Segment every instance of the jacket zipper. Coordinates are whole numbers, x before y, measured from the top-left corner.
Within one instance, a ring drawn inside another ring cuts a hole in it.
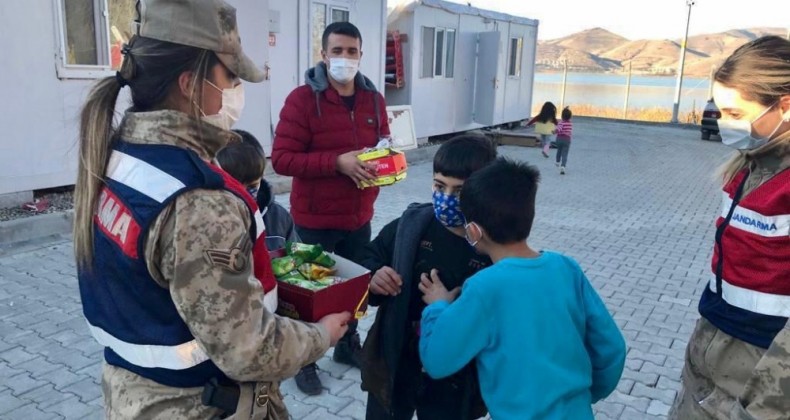
[[[359,144],[359,140],[357,134],[357,130],[355,120],[355,113],[353,109],[350,114],[352,124],[352,128],[354,137],[355,145],[355,150],[359,149],[360,145]]]

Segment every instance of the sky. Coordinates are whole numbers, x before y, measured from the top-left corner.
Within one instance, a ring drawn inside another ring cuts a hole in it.
[[[688,11],[685,0],[563,0],[559,1],[509,0],[471,0],[472,6],[540,20],[539,39],[554,39],[594,27],[601,27],[630,39],[679,39],[683,37]],[[692,8],[689,35],[721,32],[731,29],[755,27],[790,27],[790,4],[785,0],[697,0]],[[390,7],[407,0],[388,0]],[[449,0],[458,3],[466,4],[467,0]]]

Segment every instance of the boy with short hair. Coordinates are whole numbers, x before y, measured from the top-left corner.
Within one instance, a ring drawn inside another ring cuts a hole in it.
[[[266,246],[271,251],[285,248],[285,242],[299,242],[300,239],[294,228],[294,223],[288,211],[276,202],[270,185],[263,177],[266,166],[266,155],[258,140],[249,132],[242,130],[232,130],[241,136],[242,142],[230,144],[220,151],[217,156],[220,166],[234,178],[243,184],[256,201],[263,216],[264,223],[266,227]]]
[[[248,132],[241,130],[232,130],[241,136],[242,141],[229,144],[217,154],[217,161],[222,169],[242,184],[256,201],[262,215],[266,233],[266,248],[271,251],[285,248],[286,241],[299,242],[299,238],[294,228],[294,223],[288,211],[274,201],[270,186],[263,177],[266,164],[265,152],[256,138]],[[262,281],[264,292],[264,304],[273,314],[276,310],[278,301],[276,284],[266,284]]]
[[[434,380],[423,373],[418,353],[421,313],[424,307],[417,287],[422,273],[438,270],[449,285],[458,286],[477,271],[491,264],[489,257],[477,254],[464,240],[464,218],[459,208],[458,197],[466,178],[495,159],[497,149],[485,136],[461,135],[442,144],[434,158],[433,203],[411,204],[400,218],[389,223],[365,249],[362,264],[374,273],[370,286],[370,305],[380,307],[364,345],[362,355],[362,388],[369,392],[366,419],[371,420],[386,419],[411,420],[416,410],[419,419],[475,419],[485,415],[487,411],[479,393],[479,387],[473,365],[448,379]]]
[[[420,348],[420,356],[427,374],[435,378],[447,377],[473,361],[477,367],[482,394],[494,419],[593,419],[592,404],[608,395],[615,389],[623,370],[626,354],[625,342],[616,324],[577,263],[570,258],[555,252],[533,250],[527,243],[535,212],[535,202],[539,173],[533,166],[500,158],[493,164],[473,174],[464,184],[461,207],[467,221],[465,228],[466,238],[475,249],[490,256],[494,264],[468,279],[461,290],[453,284],[446,288],[441,273],[423,274],[419,287],[428,306],[422,313]]]

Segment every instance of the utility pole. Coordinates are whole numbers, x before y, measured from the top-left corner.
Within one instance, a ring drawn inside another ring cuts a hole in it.
[[[626,88],[625,96],[625,100],[623,112],[623,119],[627,119],[627,115],[628,109],[632,74],[632,61],[629,61],[627,81]]]
[[[567,77],[568,69],[567,60],[563,60],[564,66],[564,68],[562,84],[561,97],[560,105],[559,109],[561,110],[564,109],[564,105],[566,90]]]
[[[714,79],[714,72],[716,67],[712,64],[709,77],[709,83],[707,99],[711,99],[713,97],[712,95]]]
[[[671,123],[679,123],[678,118],[683,75],[687,45],[690,22],[691,10],[696,1],[697,0],[685,0],[688,7],[688,12],[686,29],[683,41],[682,41],[679,66],[677,77],[677,81],[673,109],[673,113]]]

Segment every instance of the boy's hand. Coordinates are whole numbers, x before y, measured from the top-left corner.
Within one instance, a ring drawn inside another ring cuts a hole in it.
[[[421,281],[418,287],[421,292],[423,292],[423,301],[428,305],[441,300],[444,300],[451,304],[456,299],[460,293],[460,288],[457,287],[451,291],[448,291],[438,276],[438,270],[432,268],[430,276],[426,273],[421,274]]]
[[[401,276],[391,267],[385,266],[376,271],[376,272],[373,276],[369,288],[370,292],[379,295],[395,296],[401,293],[402,280]]]
[[[364,162],[357,158],[358,155],[364,152],[364,149],[360,150],[354,151],[339,155],[336,161],[336,170],[341,173],[351,178],[355,183],[360,184],[366,181],[372,180],[376,178],[375,174],[377,169],[375,164]]]

